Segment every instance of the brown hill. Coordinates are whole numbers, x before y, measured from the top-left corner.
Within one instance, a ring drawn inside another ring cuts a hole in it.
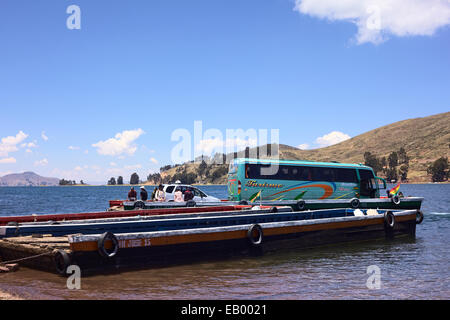
[[[335,145],[318,149],[302,150],[290,146],[279,144],[280,159],[286,159],[322,161],[335,161],[347,163],[364,163],[364,153],[368,151],[378,157],[388,157],[391,152],[404,148],[409,158],[409,169],[408,176],[409,182],[428,182],[432,179],[427,173],[427,167],[439,157],[450,157],[450,112],[425,117],[405,120],[387,125],[362,134]],[[225,165],[216,165],[210,164],[207,171],[208,175],[197,176],[196,183],[226,183],[226,174],[223,174]],[[163,180],[169,180],[177,173],[197,173],[199,162],[190,162],[162,172]],[[239,152],[238,157],[245,157],[245,152]]]
[[[43,177],[33,172],[25,172],[23,173],[11,174],[0,177],[0,186],[56,186],[60,183],[58,178],[53,178]]]

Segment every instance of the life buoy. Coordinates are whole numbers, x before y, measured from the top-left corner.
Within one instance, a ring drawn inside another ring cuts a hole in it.
[[[258,224],[254,224],[248,229],[247,236],[247,237],[249,241],[252,246],[260,246],[263,240],[263,231],[262,227]],[[255,233],[256,231],[256,235],[255,237]]]
[[[186,207],[194,207],[196,206],[196,202],[194,200],[190,200],[186,202]]]
[[[395,217],[393,213],[389,211],[387,211],[384,215],[385,226],[390,229],[393,229],[395,225]]]
[[[355,209],[359,207],[360,205],[360,200],[356,198],[353,198],[350,202],[351,207]]]
[[[61,275],[66,275],[67,269],[68,267],[71,263],[71,259],[68,253],[63,250],[57,249],[58,250],[54,250],[53,257],[54,262],[56,271]]]
[[[106,232],[102,234],[98,240],[98,251],[101,256],[105,258],[113,258],[117,253],[119,249],[119,245],[117,237],[112,233],[110,232]],[[110,240],[112,243],[112,251],[109,252],[105,247],[106,240]]]
[[[134,207],[136,209],[144,209],[145,207],[145,202],[141,200],[137,200],[136,202],[135,200]]]
[[[304,200],[301,200],[297,201],[297,207],[299,211],[302,211],[306,209],[306,204]]]
[[[422,212],[423,211],[417,210],[416,215],[416,224],[418,224],[422,223],[422,222],[424,218],[424,216]]]
[[[399,205],[401,201],[399,196],[397,195],[395,195],[395,196],[391,198],[391,200],[395,205]]]

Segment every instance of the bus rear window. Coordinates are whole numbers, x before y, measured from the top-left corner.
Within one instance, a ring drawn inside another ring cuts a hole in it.
[[[356,169],[344,168],[321,167],[286,165],[279,165],[278,171],[271,175],[269,174],[265,174],[262,171],[265,167],[267,172],[270,165],[263,164],[246,164],[246,178],[249,179],[276,180],[285,180],[310,181],[346,182],[357,183]]]

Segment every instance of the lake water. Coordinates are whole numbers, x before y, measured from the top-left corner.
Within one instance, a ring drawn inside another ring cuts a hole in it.
[[[296,250],[283,250],[258,257],[241,257],[218,261],[207,261],[170,267],[127,272],[81,278],[81,290],[69,290],[66,286],[66,279],[49,273],[22,268],[18,272],[0,275],[0,289],[31,299],[450,299],[450,236],[450,184],[401,185],[401,191],[406,195],[425,197],[422,208],[425,216],[424,221],[418,226],[415,239],[408,238],[392,240],[383,240],[325,246],[317,248]],[[104,211],[108,205],[108,200],[125,198],[129,187],[116,186],[109,187],[0,187],[0,216],[38,213],[62,213],[96,211]],[[373,265],[379,266],[381,273],[381,289],[368,289],[366,283],[369,276],[367,268]],[[208,194],[221,198],[226,198],[226,186],[206,186],[200,188]]]

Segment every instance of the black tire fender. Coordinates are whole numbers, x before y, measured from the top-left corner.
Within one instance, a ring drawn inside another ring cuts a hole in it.
[[[248,205],[248,201],[244,200],[241,200],[239,203],[239,205]]]
[[[57,272],[61,275],[66,275],[67,269],[71,264],[71,259],[68,253],[63,250],[58,249],[53,251],[53,260],[55,264],[55,268]]]
[[[135,200],[134,207],[136,209],[144,209],[145,207],[145,202],[141,200],[137,200],[136,202]]]
[[[297,201],[297,209],[300,211],[302,211],[306,209],[306,202],[304,200],[301,200]]]
[[[247,237],[249,241],[252,246],[258,246],[262,244],[263,238],[263,231],[262,227],[258,224],[254,224],[250,226],[247,232]],[[257,234],[257,235],[255,238],[254,234],[256,230]]]
[[[423,212],[419,210],[417,210],[416,215],[416,224],[421,224],[424,218]]]
[[[98,251],[101,256],[108,259],[113,258],[117,253],[119,249],[119,243],[117,238],[113,233],[109,232],[105,232],[99,237],[98,242]],[[113,247],[113,248],[112,252],[108,252],[105,247],[105,244],[107,240],[108,240],[112,241]]]
[[[351,207],[354,209],[359,208],[360,204],[360,200],[356,198],[353,198],[350,202]]]
[[[278,212],[278,208],[277,207],[273,207],[270,209],[270,213],[277,213]]]
[[[395,196],[391,198],[391,200],[395,205],[399,205],[401,201],[400,197],[397,195],[395,195]]]
[[[384,217],[385,226],[389,229],[393,229],[395,225],[395,218],[394,214],[390,211],[386,211],[388,212],[385,212]]]

